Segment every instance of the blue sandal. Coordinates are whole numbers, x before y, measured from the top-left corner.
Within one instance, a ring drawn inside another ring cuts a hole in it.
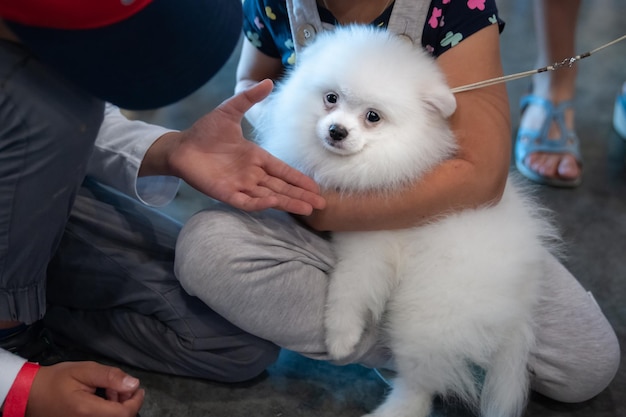
[[[520,126],[517,135],[515,145],[515,160],[517,169],[525,176],[531,180],[540,184],[558,187],[577,187],[582,181],[582,174],[574,179],[566,179],[555,177],[547,177],[529,168],[525,163],[527,156],[536,152],[560,154],[570,154],[574,156],[578,164],[582,167],[582,159],[579,147],[579,138],[573,130],[568,129],[565,123],[564,114],[567,109],[572,107],[572,101],[561,102],[558,106],[554,106],[549,100],[533,95],[527,95],[522,98],[520,105],[523,111],[530,105],[536,105],[542,107],[545,113],[545,118],[539,130],[527,129]],[[548,139],[549,128],[554,121],[557,125],[562,137],[556,139]]]
[[[624,83],[616,99],[614,107],[613,122],[613,126],[616,131],[622,138],[626,140],[626,83]]]

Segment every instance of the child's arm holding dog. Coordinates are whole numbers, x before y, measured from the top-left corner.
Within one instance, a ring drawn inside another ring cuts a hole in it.
[[[422,224],[444,213],[465,208],[470,208],[497,202],[501,197],[508,173],[511,148],[509,105],[505,85],[494,86],[457,94],[457,110],[449,120],[459,143],[459,151],[455,158],[443,163],[419,181],[393,193],[341,196],[330,191],[324,192],[327,204],[325,209],[316,211],[310,216],[302,219],[317,230],[343,231],[348,230],[371,230],[401,228]],[[503,75],[499,47],[499,31],[497,25],[491,25],[477,32],[441,55],[437,60],[451,87],[458,86]],[[283,67],[279,60],[265,56],[246,40],[237,71],[238,89],[264,78],[279,78]],[[247,117],[253,125],[257,116],[251,112]]]

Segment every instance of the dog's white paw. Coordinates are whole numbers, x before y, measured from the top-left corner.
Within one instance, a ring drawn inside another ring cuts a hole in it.
[[[335,359],[341,359],[346,357],[353,353],[357,344],[360,341],[363,330],[362,326],[355,326],[337,325],[340,323],[333,323],[335,324],[327,327],[326,343],[330,356]]]

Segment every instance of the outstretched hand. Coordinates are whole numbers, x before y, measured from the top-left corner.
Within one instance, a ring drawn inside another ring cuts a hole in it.
[[[144,390],[139,388],[139,380],[130,376],[118,368],[102,365],[94,362],[65,362],[50,366],[41,366],[33,382],[27,406],[26,417],[77,417],[81,416],[104,417],[132,417],[136,416],[144,400]],[[106,392],[106,399],[100,397],[95,394],[97,388],[103,388]]]
[[[168,133],[158,140],[150,149],[146,157],[157,161],[156,168],[150,169],[142,167],[141,175],[163,174],[179,176],[194,188],[211,197],[243,210],[252,211],[274,208],[301,215],[308,215],[315,209],[322,209],[326,203],[319,193],[319,188],[313,180],[273,156],[256,144],[244,138],[241,126],[242,119],[246,111],[255,104],[265,98],[271,92],[273,84],[270,80],[266,80],[225,101],[213,111],[199,119],[195,124],[185,131]]]

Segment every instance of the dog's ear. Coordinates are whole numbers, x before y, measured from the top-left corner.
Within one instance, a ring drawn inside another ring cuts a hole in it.
[[[424,96],[426,102],[442,115],[446,119],[454,113],[456,109],[456,100],[454,95],[446,84],[433,83],[429,85],[428,90]]]

